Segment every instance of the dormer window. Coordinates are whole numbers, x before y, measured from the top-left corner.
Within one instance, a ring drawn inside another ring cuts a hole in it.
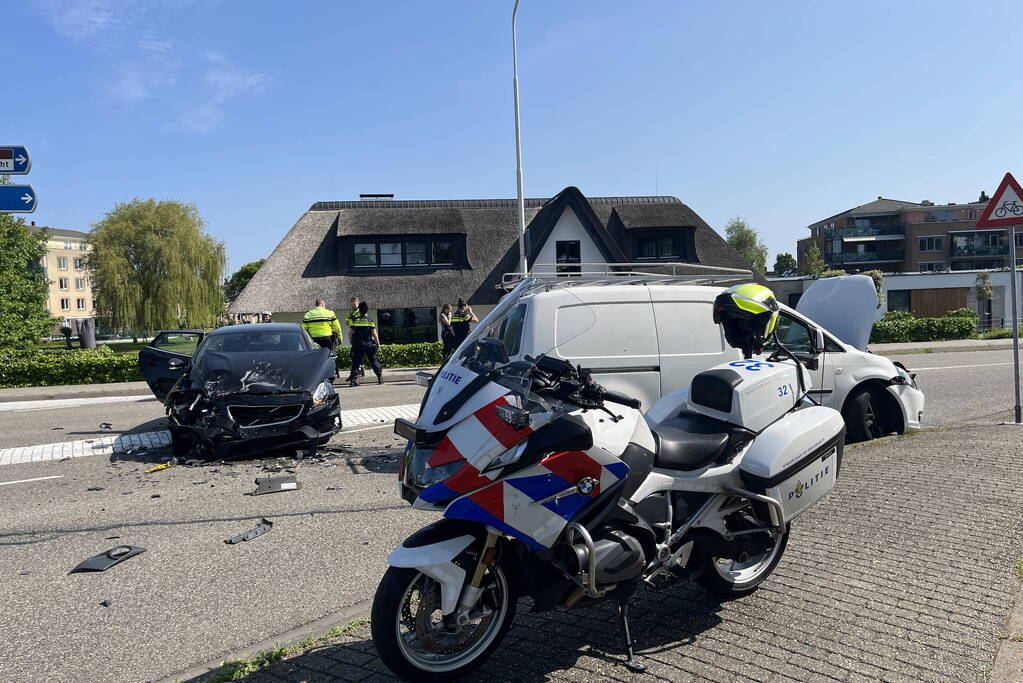
[[[459,253],[464,253],[464,236],[459,235],[447,236],[428,235],[419,236],[357,237],[349,238],[348,262],[352,271],[417,268],[422,269],[449,268],[457,265]]]
[[[678,229],[671,231],[651,231],[646,234],[637,235],[635,245],[635,256],[637,260],[678,260],[685,257],[684,248]]]

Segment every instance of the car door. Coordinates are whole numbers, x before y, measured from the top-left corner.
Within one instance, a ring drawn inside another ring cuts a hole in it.
[[[816,347],[817,328],[809,322],[783,309],[780,313],[776,329],[778,341],[801,361],[808,362],[807,369],[811,378],[812,385],[809,394],[825,405],[829,405],[829,395],[832,391],[831,382],[826,381],[825,363],[821,362],[820,354]],[[765,358],[777,350],[777,346],[772,338],[765,345]]]
[[[204,336],[203,332],[188,330],[171,330],[160,332],[150,343],[139,352],[139,363],[141,372],[145,380],[157,398],[164,400],[173,385],[185,372],[199,344]]]

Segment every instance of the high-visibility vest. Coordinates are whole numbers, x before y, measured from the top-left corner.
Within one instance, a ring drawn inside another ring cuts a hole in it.
[[[302,325],[311,337],[328,337],[337,336],[339,340],[342,336],[341,327],[333,311],[320,307],[316,307],[306,312],[303,318]]]
[[[372,331],[375,327],[375,322],[368,317],[360,314],[353,318],[349,318],[350,334],[352,343],[361,342],[368,342],[372,340]]]
[[[450,317],[452,324],[457,323],[467,323],[471,322],[471,314],[467,308],[463,313],[453,312]]]

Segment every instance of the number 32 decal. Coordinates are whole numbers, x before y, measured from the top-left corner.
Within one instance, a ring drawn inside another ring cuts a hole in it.
[[[777,387],[778,395],[779,397],[783,397],[789,395],[789,389],[788,385],[785,385]]]

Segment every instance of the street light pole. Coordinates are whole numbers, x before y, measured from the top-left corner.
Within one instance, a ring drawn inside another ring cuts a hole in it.
[[[517,169],[517,189],[519,232],[519,271],[524,274],[528,273],[525,248],[525,224],[523,174],[521,154],[520,114],[517,51],[516,17],[519,0],[515,0],[512,15],[512,30],[514,102],[515,136]]]
[[[1015,241],[1015,226],[1009,226],[1008,231],[1009,242],[1008,247],[1010,258],[1011,296],[1012,316],[1011,320],[1013,335],[1014,392],[1015,401],[1014,410],[1014,420],[1017,425],[1023,423],[1021,411],[1020,367],[1019,352],[1019,333],[1016,254]]]

